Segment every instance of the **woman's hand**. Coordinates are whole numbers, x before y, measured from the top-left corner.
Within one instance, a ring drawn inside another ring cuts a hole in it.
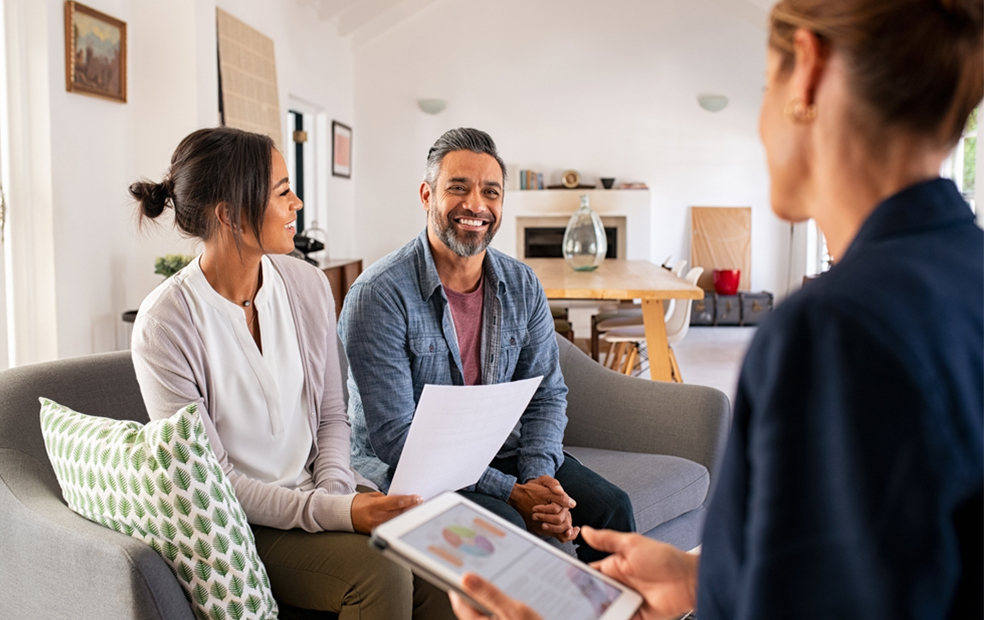
[[[462,578],[461,585],[463,590],[473,599],[495,615],[496,620],[541,620],[540,616],[527,606],[508,597],[492,584],[473,573],[466,573]],[[459,620],[487,620],[487,616],[479,612],[452,590],[449,594],[453,611]]]
[[[422,497],[414,495],[405,495],[387,496],[379,492],[359,493],[354,497],[351,508],[351,515],[354,532],[369,534],[372,529],[422,502]]]
[[[582,537],[593,548],[612,553],[609,557],[591,564],[594,568],[639,592],[643,596],[644,604],[634,617],[642,620],[661,619],[677,617],[695,608],[699,556],[686,553],[670,545],[646,538],[638,534],[629,534],[606,530],[596,530],[585,526],[582,530]]]

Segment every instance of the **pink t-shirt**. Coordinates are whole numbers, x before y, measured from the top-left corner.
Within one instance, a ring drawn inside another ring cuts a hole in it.
[[[459,350],[463,367],[465,385],[477,385],[481,383],[481,333],[483,309],[484,276],[477,289],[470,293],[458,293],[444,286],[444,290],[448,300],[458,340]]]

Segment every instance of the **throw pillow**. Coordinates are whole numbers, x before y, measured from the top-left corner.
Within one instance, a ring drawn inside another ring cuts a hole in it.
[[[196,406],[190,405],[169,418],[143,424],[84,415],[42,397],[41,423],[46,449],[69,508],[90,520],[145,542],[166,560],[185,592],[198,620],[276,619],[277,606],[243,510],[211,448]]]

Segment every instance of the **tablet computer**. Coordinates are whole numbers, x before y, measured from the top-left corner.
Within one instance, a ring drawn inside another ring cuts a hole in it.
[[[473,572],[492,582],[509,596],[530,606],[546,620],[628,620],[643,601],[638,593],[608,577],[456,493],[449,492],[440,495],[375,528],[369,543],[392,559],[409,567],[417,574],[445,590],[453,590],[461,594],[460,579],[465,572]],[[476,608],[483,608],[472,601]]]

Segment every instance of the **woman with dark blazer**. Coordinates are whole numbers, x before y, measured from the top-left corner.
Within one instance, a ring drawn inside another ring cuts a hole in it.
[[[760,327],[743,364],[735,404],[732,431],[706,521],[700,557],[639,536],[587,530],[582,535],[589,544],[614,553],[596,566],[642,593],[646,601],[637,618],[675,617],[696,606],[700,619],[982,618],[984,545],[984,235],[956,187],[938,174],[984,91],[984,3],[980,0],[782,0],[772,9],[765,91],[759,126],[771,179],[772,209],[793,223],[813,218],[825,236],[835,266],[787,300]],[[536,615],[474,576],[465,577],[465,590],[502,618],[532,618]],[[473,609],[454,601],[459,618],[474,618]]]

